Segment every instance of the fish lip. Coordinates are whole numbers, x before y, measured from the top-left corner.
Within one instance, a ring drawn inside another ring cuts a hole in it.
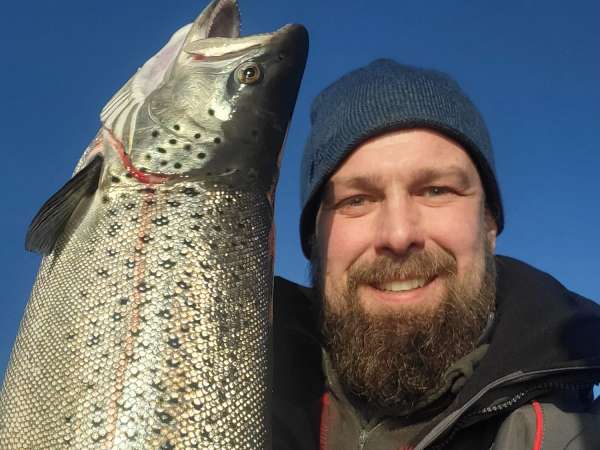
[[[308,33],[307,28],[300,24],[293,23],[287,24],[281,27],[277,30],[271,33],[270,33],[273,37],[277,37],[288,34],[291,35],[296,34],[294,35],[298,35],[294,38],[300,42],[305,42],[308,46]]]
[[[275,34],[289,32],[293,32],[296,30],[303,30],[307,33],[306,29],[303,25],[294,23],[290,23],[283,26],[278,29],[274,32],[271,34]]]

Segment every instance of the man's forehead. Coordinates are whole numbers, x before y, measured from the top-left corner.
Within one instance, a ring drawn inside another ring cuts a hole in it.
[[[354,184],[358,181],[370,181],[373,185],[386,180],[386,178],[402,176],[421,179],[435,178],[452,176],[463,178],[478,178],[478,172],[471,158],[463,147],[453,139],[432,130],[424,129],[408,129],[393,131],[376,136],[358,145],[340,165],[328,180],[337,184]]]
[[[441,165],[425,167],[412,167],[403,174],[405,178],[415,181],[432,181],[442,179],[453,179],[464,184],[468,184],[473,181],[473,177],[476,173],[462,166],[453,164],[445,166]],[[371,170],[366,170],[362,171],[344,172],[335,172],[326,184],[330,185],[347,186],[349,187],[364,185],[380,185],[389,182],[389,177],[394,175],[383,172]]]

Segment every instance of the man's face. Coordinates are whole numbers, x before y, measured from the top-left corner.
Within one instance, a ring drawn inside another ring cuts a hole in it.
[[[493,250],[495,245],[496,229],[485,213],[484,191],[476,168],[464,150],[453,141],[432,131],[418,129],[391,132],[372,139],[359,146],[343,163],[326,185],[317,219],[316,243],[322,259],[320,265],[324,273],[325,293],[333,293],[347,285],[349,272],[355,267],[372,264],[381,257],[401,263],[412,255],[428,252],[450,254],[455,261],[457,279],[464,280],[473,276],[475,271],[482,275],[486,245]],[[428,274],[427,279],[409,274],[398,279],[386,279],[357,286],[361,305],[372,314],[409,309],[431,308],[447,294],[448,288],[444,274]],[[335,309],[345,305],[330,305]]]
[[[324,297],[324,330],[333,362],[342,381],[354,391],[382,404],[390,404],[402,398],[414,406],[420,395],[439,385],[443,374],[451,364],[473,349],[493,307],[495,291],[495,273],[492,256],[495,244],[496,228],[485,208],[485,196],[477,170],[465,151],[454,141],[429,130],[415,129],[387,133],[363,143],[345,160],[326,185],[317,217],[314,264],[315,282]]]

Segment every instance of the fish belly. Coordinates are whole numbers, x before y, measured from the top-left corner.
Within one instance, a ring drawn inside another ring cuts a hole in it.
[[[97,192],[90,207],[70,222],[52,254],[43,259],[15,344],[0,397],[0,448],[4,450],[77,449],[261,449],[269,447],[270,312],[272,291],[272,262],[269,239],[273,213],[264,193],[242,192],[229,188],[208,188],[199,183],[183,182],[176,185],[141,189],[112,188],[105,192]]]

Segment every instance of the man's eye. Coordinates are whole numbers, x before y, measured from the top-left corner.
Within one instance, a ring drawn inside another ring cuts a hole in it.
[[[453,190],[447,187],[443,186],[429,186],[431,187],[427,187],[424,191],[424,196],[429,197],[435,197],[450,194],[454,192]]]
[[[358,207],[362,206],[367,203],[368,200],[366,196],[357,195],[355,196],[349,197],[342,200],[337,203],[337,208],[349,208]]]

